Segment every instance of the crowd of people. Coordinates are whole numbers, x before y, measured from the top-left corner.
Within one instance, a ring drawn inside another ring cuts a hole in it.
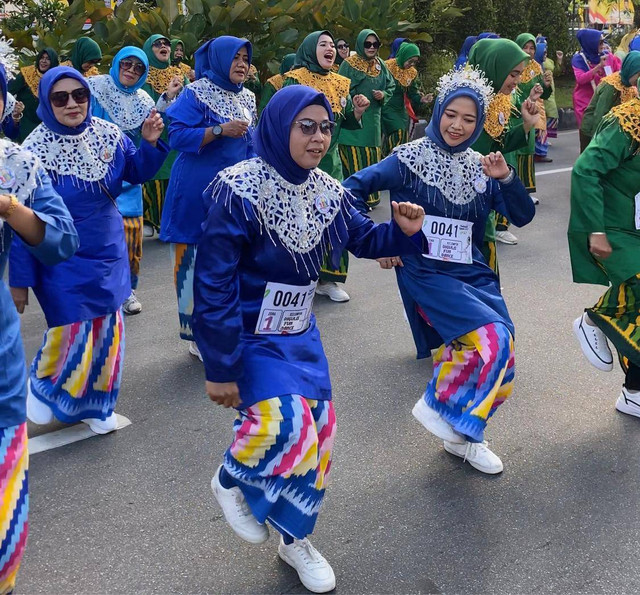
[[[0,593],[12,591],[27,537],[28,482],[27,419],[36,424],[84,422],[98,435],[117,429],[115,410],[124,366],[125,316],[142,312],[137,292],[144,236],[169,243],[177,301],[180,337],[203,363],[206,393],[213,402],[237,409],[233,440],[211,482],[212,492],[233,532],[250,543],[266,542],[270,524],[280,536],[277,554],[297,571],[303,585],[313,592],[330,592],[337,583],[331,565],[310,543],[327,484],[336,428],[329,368],[312,307],[315,294],[347,302],[348,254],[378,260],[381,269],[393,269],[418,358],[433,357],[433,374],[411,412],[424,429],[441,439],[446,450],[485,474],[500,474],[504,464],[484,439],[487,422],[513,391],[515,374],[514,327],[501,292],[495,241],[518,242],[509,227],[526,225],[535,217],[535,163],[548,161],[548,138],[554,138],[559,124],[552,77],[564,56],[549,59],[545,37],[524,33],[512,41],[488,32],[466,39],[454,69],[440,77],[435,95],[423,92],[417,68],[421,49],[409,39],[396,38],[385,61],[377,32],[366,28],[356,36],[354,46],[324,30],[308,34],[294,54],[283,55],[279,72],[261,84],[249,40],[224,35],[206,42],[195,52],[193,69],[185,60],[184,42],[153,34],[141,48],[126,46],[114,56],[107,75],[98,73],[102,52],[90,37],[78,40],[67,63],[48,47],[20,70],[8,44],[0,45],[0,109],[5,139],[0,140],[0,274],[8,263],[9,287],[0,279],[0,355],[7,364],[0,374],[0,487],[10,519],[0,529]],[[622,60],[606,49],[601,32],[587,29],[577,32],[581,50],[571,59],[576,78],[574,98],[583,152],[573,170],[569,242],[575,282],[611,285],[602,298],[573,323],[585,356],[600,370],[613,369],[612,341],[626,375],[617,409],[640,418],[639,245],[640,53],[633,37]],[[29,289],[35,294],[48,323],[42,344],[25,375],[18,316],[29,304]],[[392,220],[375,225],[367,214],[380,203],[383,190],[390,193]],[[434,103],[424,136],[410,141],[421,105]]]

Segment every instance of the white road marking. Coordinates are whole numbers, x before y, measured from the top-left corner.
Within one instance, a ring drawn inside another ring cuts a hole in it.
[[[98,436],[85,423],[81,423],[29,439],[28,444],[29,455],[33,455],[42,452],[60,447],[82,440]],[[118,423],[117,430],[127,427],[132,423],[127,417],[117,414]]]
[[[565,167],[567,168],[563,168],[548,170],[536,172],[536,177],[547,175],[550,175],[558,173],[562,173],[572,171],[573,167]]]

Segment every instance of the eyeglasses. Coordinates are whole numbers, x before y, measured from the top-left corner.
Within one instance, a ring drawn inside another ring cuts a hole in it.
[[[144,74],[146,70],[146,68],[144,64],[140,62],[135,62],[131,60],[121,60],[119,63],[120,70],[124,71],[133,70],[134,73],[140,76]]]
[[[371,42],[365,41],[364,44],[364,48],[367,49],[373,48],[378,49],[380,48],[381,44],[379,41]]]
[[[346,43],[344,44],[338,44],[337,47],[340,50],[344,49],[348,49],[350,47],[348,43],[347,45]]]
[[[51,93],[49,99],[52,105],[58,108],[65,107],[68,103],[70,96],[78,104],[83,104],[89,101],[90,94],[89,89],[82,87],[69,92],[62,91]]]
[[[170,47],[170,42],[164,39],[159,39],[161,40],[158,40],[152,44],[152,47],[159,48],[166,47]]]
[[[315,135],[319,127],[322,135],[330,137],[333,133],[335,126],[335,122],[324,120],[320,123],[310,119],[303,119],[292,123],[299,125],[300,129],[304,135],[310,136]]]

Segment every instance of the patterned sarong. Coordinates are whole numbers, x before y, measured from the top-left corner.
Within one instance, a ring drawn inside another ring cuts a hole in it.
[[[323,498],[330,470],[333,445],[336,429],[335,413],[331,401],[318,401],[306,399],[299,395],[286,395],[259,402],[249,408],[240,411],[234,423],[235,439],[225,454],[224,465],[229,474],[235,479],[256,519],[263,524],[267,520],[276,528],[300,539],[312,533]]]
[[[345,179],[351,175],[363,169],[379,162],[382,158],[382,151],[380,147],[363,147],[343,145],[339,145],[339,151],[342,163],[344,177]],[[367,200],[367,205],[371,208],[376,207],[380,202],[380,192],[370,194]]]
[[[170,247],[171,259],[173,264],[174,276],[174,284],[177,296],[180,327],[180,338],[184,340],[190,341],[194,340],[192,329],[192,320],[194,303],[193,290],[193,286],[195,263],[197,248],[196,244],[190,244],[172,243]]]
[[[394,148],[402,144],[409,142],[409,134],[408,130],[404,129],[398,129],[385,136],[383,144],[383,156],[385,157],[391,154]]]
[[[168,186],[169,180],[151,180],[143,184],[144,222],[151,225],[158,232],[160,227],[162,211]]]
[[[132,290],[137,289],[138,283],[138,278],[143,247],[143,217],[131,217],[123,216],[125,235],[125,239],[128,251],[131,285]]]

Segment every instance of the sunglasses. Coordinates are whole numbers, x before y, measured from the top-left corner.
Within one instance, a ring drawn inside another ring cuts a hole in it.
[[[293,123],[299,125],[300,129],[304,135],[312,136],[316,133],[319,127],[322,135],[330,137],[333,133],[335,126],[335,122],[324,120],[320,123],[310,119],[304,119]]]
[[[158,40],[152,44],[152,47],[159,48],[166,47],[170,47],[170,42],[166,40],[162,39]]]
[[[58,108],[65,107],[68,103],[70,96],[78,104],[83,104],[89,101],[90,94],[89,89],[82,87],[69,92],[62,91],[51,93],[49,99],[52,105]]]
[[[346,49],[350,47],[349,44],[344,43],[346,44],[341,44],[337,45],[337,48],[340,49]]]
[[[144,64],[140,62],[134,62],[130,60],[121,60],[119,64],[120,70],[124,71],[133,70],[134,73],[140,76],[144,74],[146,70],[146,68]]]
[[[365,41],[364,44],[364,48],[367,49],[373,48],[377,49],[380,48],[381,44],[379,41],[371,42]]]

